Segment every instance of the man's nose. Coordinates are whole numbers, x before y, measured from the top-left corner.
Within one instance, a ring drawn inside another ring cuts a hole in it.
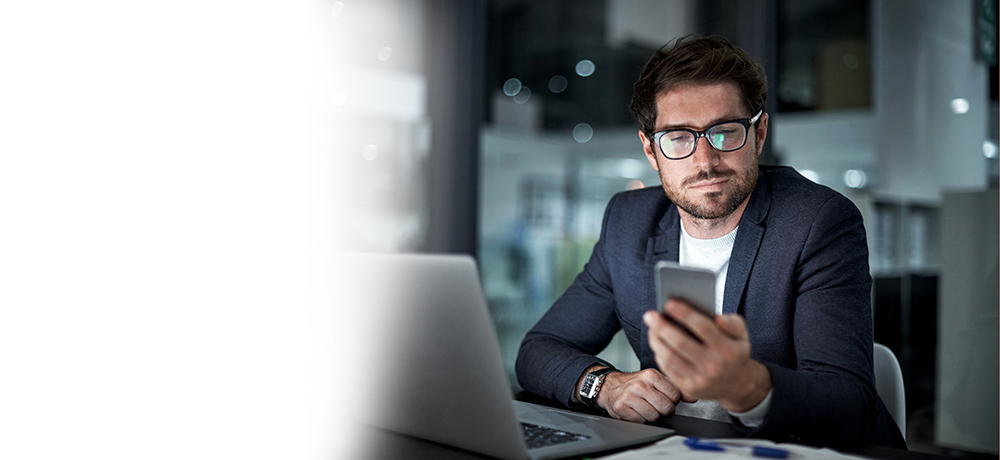
[[[717,165],[720,157],[720,152],[711,145],[707,137],[703,136],[700,136],[696,141],[696,148],[691,158],[695,166],[699,167],[699,169],[708,169]]]

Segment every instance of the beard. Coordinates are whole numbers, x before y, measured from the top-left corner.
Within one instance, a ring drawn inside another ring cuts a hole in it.
[[[756,184],[758,171],[758,159],[754,151],[738,170],[730,169],[713,169],[701,170],[696,174],[684,179],[678,188],[670,186],[663,173],[664,167],[660,168],[660,178],[667,196],[673,203],[693,217],[704,220],[713,220],[727,217],[737,210],[744,201],[748,198]],[[714,179],[728,179],[727,186],[723,191],[707,193],[699,197],[688,191],[687,186],[702,181]]]

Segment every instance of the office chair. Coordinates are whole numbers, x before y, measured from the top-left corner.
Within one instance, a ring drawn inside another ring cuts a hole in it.
[[[893,352],[887,347],[878,343],[874,343],[874,360],[875,382],[878,394],[886,406],[901,432],[905,442],[906,432],[906,409],[903,377],[899,363]]]

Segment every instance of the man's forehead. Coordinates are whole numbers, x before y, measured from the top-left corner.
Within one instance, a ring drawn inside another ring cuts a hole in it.
[[[658,94],[656,100],[657,115],[656,120],[656,126],[658,130],[664,127],[679,126],[707,126],[716,122],[745,117],[742,100],[738,87],[732,82],[719,82],[717,83],[682,83],[676,84]]]

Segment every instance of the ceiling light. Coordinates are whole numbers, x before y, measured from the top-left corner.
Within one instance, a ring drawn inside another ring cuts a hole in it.
[[[525,86],[522,86],[516,95],[513,96],[513,100],[518,104],[522,104],[527,103],[531,96],[531,89]]]
[[[1000,149],[996,143],[987,139],[983,144],[983,153],[986,158],[997,158],[1000,154]]]
[[[956,114],[964,114],[968,112],[970,107],[969,103],[966,99],[962,98],[955,98],[950,103],[951,110]]]
[[[573,138],[579,143],[585,143],[589,141],[593,136],[593,128],[589,124],[585,123],[580,123],[574,128],[573,133]]]
[[[862,189],[867,185],[868,181],[867,175],[864,171],[856,169],[850,169],[845,172],[843,178],[845,183],[849,188],[856,189]]]
[[[522,84],[519,79],[515,78],[510,78],[506,80],[503,86],[503,90],[505,95],[512,97],[518,94],[522,88]]]
[[[565,91],[568,86],[568,81],[564,76],[560,75],[554,75],[549,81],[548,86],[551,92],[557,94]]]

